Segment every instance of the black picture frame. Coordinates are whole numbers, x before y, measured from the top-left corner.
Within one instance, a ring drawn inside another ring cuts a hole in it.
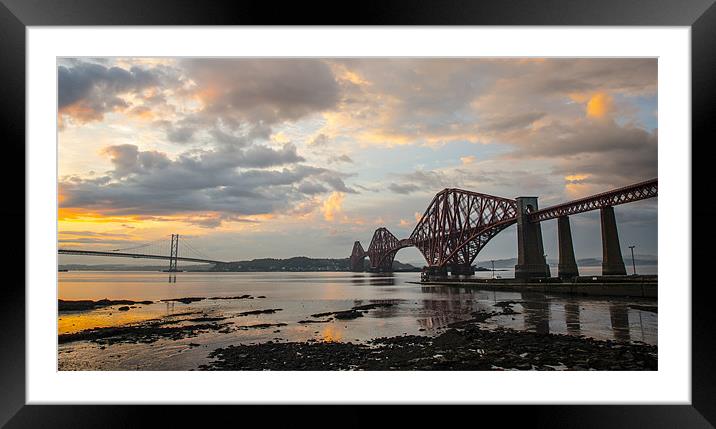
[[[716,116],[713,99],[716,95],[716,7],[713,0],[508,0],[485,2],[463,0],[445,1],[364,1],[345,8],[338,2],[266,2],[241,0],[233,2],[174,0],[44,0],[0,0],[0,98],[3,148],[6,164],[4,168],[6,204],[0,212],[8,237],[1,254],[17,279],[6,281],[0,301],[0,343],[3,347],[0,369],[0,423],[12,427],[121,427],[147,424],[147,416],[158,417],[163,426],[179,424],[190,414],[202,413],[206,423],[227,413],[236,415],[230,406],[199,410],[173,406],[162,409],[133,406],[53,406],[25,405],[25,274],[19,268],[18,257],[25,254],[25,239],[17,225],[33,228],[25,220],[25,192],[18,184],[18,177],[25,175],[25,116],[25,72],[26,26],[142,25],[547,25],[570,26],[687,26],[691,28],[692,84],[692,172],[703,176],[692,178],[692,225],[700,225],[697,241],[707,245],[712,239],[713,199],[708,199],[710,158],[693,156],[699,146],[707,144],[707,135]],[[508,424],[557,427],[713,427],[716,423],[716,360],[712,330],[715,325],[709,284],[695,276],[683,282],[692,281],[692,405],[668,405],[520,406],[508,409],[502,406],[483,406],[467,411],[473,420],[488,422],[487,415],[509,420]],[[404,426],[436,418],[448,424],[456,412],[413,407],[409,410],[389,411],[380,422],[398,421]],[[374,423],[375,413],[358,407],[338,406],[329,409],[344,425],[365,427]],[[293,422],[317,420],[316,411],[294,408],[283,414],[260,408],[251,412],[257,416],[268,416],[272,425],[282,418]],[[697,252],[694,241],[692,265],[696,268],[708,267],[712,258],[708,251]],[[682,225],[683,234],[692,234],[689,225]],[[140,421],[135,415],[139,410],[145,411]],[[659,142],[663,144],[689,144],[685,142]]]

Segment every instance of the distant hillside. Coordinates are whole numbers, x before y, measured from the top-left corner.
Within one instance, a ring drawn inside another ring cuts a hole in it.
[[[60,264],[57,268],[61,270],[78,271],[162,271],[168,269],[168,264],[158,265],[149,265],[143,266],[119,264],[101,264],[95,265],[73,264]],[[188,271],[207,271],[211,266],[207,264],[195,265],[180,265],[180,269]]]
[[[658,265],[658,260],[655,256],[647,255],[635,257],[635,264],[640,266],[649,265]],[[510,258],[508,259],[498,259],[494,260],[494,268],[513,268],[517,263],[517,258]],[[591,266],[601,266],[602,262],[601,258],[583,258],[577,260],[578,266],[590,267]],[[474,265],[477,267],[491,268],[493,263],[489,260],[485,261],[477,261]],[[624,255],[623,257],[625,264],[631,264],[631,255]],[[558,260],[548,258],[549,265],[558,265]]]
[[[266,272],[285,271],[300,272],[323,271],[349,271],[349,258],[335,259],[328,259],[301,257],[294,257],[286,259],[267,258],[232,262],[214,267],[208,264],[194,265],[179,265],[180,269],[186,271],[210,271],[233,272]],[[111,264],[92,265],[70,264],[58,265],[58,269],[73,271],[161,271],[167,269],[167,265],[137,266],[133,265]],[[394,260],[393,271],[420,271],[420,269],[409,264],[405,264]],[[365,259],[366,269],[368,268],[368,260]]]
[[[331,259],[300,257],[294,257],[286,259],[278,259],[272,258],[256,259],[249,261],[239,261],[218,265],[211,271],[240,272],[257,272],[294,271],[298,272],[307,271],[350,271],[349,258]],[[419,271],[419,268],[397,261],[393,261],[393,271]],[[366,259],[366,269],[368,266],[368,260]]]

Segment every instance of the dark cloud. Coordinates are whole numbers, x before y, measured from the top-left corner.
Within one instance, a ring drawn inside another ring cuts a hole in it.
[[[546,114],[542,112],[528,112],[514,115],[495,117],[486,119],[480,126],[480,131],[491,133],[500,132],[504,132],[516,129],[521,129],[530,126],[536,121],[546,116]]]
[[[298,192],[308,195],[318,194],[328,192],[328,188],[323,185],[319,183],[313,182],[303,182],[297,188]]]
[[[216,226],[225,221],[241,221],[242,216],[281,212],[304,200],[306,196],[333,191],[356,193],[343,182],[345,175],[329,169],[298,164],[302,159],[292,144],[285,144],[280,150],[262,146],[254,146],[244,149],[225,147],[214,150],[197,150],[185,152],[172,161],[165,154],[152,151],[140,151],[135,145],[120,145],[107,147],[104,151],[111,159],[114,169],[105,176],[89,179],[72,176],[60,180],[60,191],[63,197],[61,206],[87,209],[109,215],[142,215],[155,216],[185,214],[184,220],[204,226]],[[263,168],[290,165],[280,170]]]
[[[410,183],[402,184],[391,183],[388,187],[388,189],[395,193],[404,194],[408,194],[419,190],[421,188],[418,186]]]
[[[282,121],[299,119],[307,115],[334,107],[339,98],[339,89],[332,72],[325,62],[313,60],[291,59],[187,59],[180,61],[180,65],[190,79],[196,83],[199,95],[203,99],[206,106],[200,114],[206,117],[221,118],[228,124],[257,123],[272,124]]]
[[[658,145],[657,130],[650,132],[631,124],[621,125],[611,120],[596,120],[584,119],[568,123],[556,122],[525,135],[510,140],[515,146],[515,150],[507,155],[508,158],[522,158],[531,159],[546,158],[554,160],[555,165],[554,172],[564,175],[587,176],[579,179],[582,183],[591,183],[618,186],[649,179],[658,176]]]
[[[153,170],[166,167],[170,164],[170,160],[165,154],[155,151],[139,151],[137,146],[128,144],[116,145],[107,147],[102,151],[109,156],[114,168],[112,175],[118,178],[122,178],[134,173],[141,174],[146,174]],[[108,179],[100,178],[104,183]]]
[[[147,69],[135,66],[128,69],[114,66],[110,67],[94,62],[77,61],[72,65],[58,67],[58,106],[60,114],[66,114],[81,122],[96,120],[101,120],[106,112],[125,109],[131,106],[121,95],[126,94],[137,94],[146,89],[156,87],[165,84],[174,78],[164,69],[157,68]]]

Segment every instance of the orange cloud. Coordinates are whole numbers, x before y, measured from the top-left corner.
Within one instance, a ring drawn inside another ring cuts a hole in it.
[[[342,212],[342,205],[345,197],[344,193],[340,192],[333,192],[324,202],[321,210],[324,216],[324,219],[328,221],[332,221],[337,217],[335,216]]]
[[[155,119],[155,115],[153,111],[148,107],[143,105],[140,105],[133,108],[129,112],[129,114],[136,118],[148,121]]]
[[[460,158],[462,164],[465,165],[471,164],[475,162],[476,161],[476,157],[472,155],[468,155],[470,156],[465,156]]]
[[[589,100],[586,107],[586,113],[588,117],[599,118],[603,118],[613,111],[613,98],[605,93],[595,93]]]
[[[63,107],[59,110],[60,122],[61,127],[64,127],[66,117],[81,124],[93,121],[101,121],[104,117],[104,112],[98,111],[84,103],[80,101]]]
[[[590,177],[590,175],[588,174],[575,174],[571,175],[568,175],[564,177],[565,181],[569,183],[577,183],[581,182]]]
[[[565,183],[565,192],[572,198],[578,198],[593,194],[596,192],[595,186],[584,181],[592,176],[589,174],[572,174],[564,177]]]

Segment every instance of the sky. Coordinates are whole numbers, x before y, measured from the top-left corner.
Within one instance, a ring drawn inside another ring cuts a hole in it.
[[[431,58],[63,58],[58,60],[58,247],[98,250],[123,248],[180,234],[195,248],[215,259],[231,261],[267,257],[349,257],[355,239],[367,249],[374,230],[384,226],[399,238],[407,238],[434,195],[443,188],[454,187],[503,197],[538,196],[540,208],[657,177],[657,59]],[[615,207],[623,252],[631,244],[639,255],[657,255],[657,199]],[[576,258],[602,257],[598,211],[571,217]],[[477,257],[477,261],[517,257],[515,225],[496,236]],[[543,222],[544,247],[549,258],[557,258],[556,221]],[[125,259],[60,256],[60,263],[130,263]],[[401,261],[423,261],[417,249],[403,249],[395,258]]]

